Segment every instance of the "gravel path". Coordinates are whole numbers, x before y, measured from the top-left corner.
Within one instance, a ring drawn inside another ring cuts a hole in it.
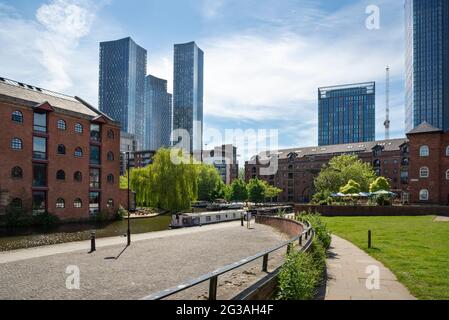
[[[115,244],[119,240],[125,243],[126,239],[106,239],[97,246],[97,251],[91,254],[79,248],[89,248],[86,242],[8,252],[0,255],[0,299],[139,299],[152,293],[168,288],[259,252],[286,240],[286,236],[265,225],[254,224],[254,229],[240,228],[240,222],[231,222],[197,228],[158,232],[134,238],[131,246],[125,250],[125,246]],[[66,289],[66,280],[69,275],[65,273],[68,266],[77,266],[80,271],[80,289]]]

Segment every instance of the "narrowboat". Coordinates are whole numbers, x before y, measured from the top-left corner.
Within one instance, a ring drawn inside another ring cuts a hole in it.
[[[170,229],[190,227],[198,226],[231,221],[240,220],[242,216],[245,217],[247,212],[244,210],[227,210],[225,211],[220,211],[197,213],[187,213],[173,214],[170,226]]]

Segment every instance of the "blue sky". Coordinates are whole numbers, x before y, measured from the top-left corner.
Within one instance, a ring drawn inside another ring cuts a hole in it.
[[[384,131],[382,126],[385,106],[385,65],[391,65],[391,79],[392,137],[404,137],[404,16],[402,0],[321,0],[99,0],[47,0],[43,1],[17,0],[0,0],[0,68],[2,76],[30,83],[50,89],[84,97],[96,107],[98,92],[98,42],[129,36],[148,50],[148,72],[169,80],[169,91],[172,87],[173,44],[195,40],[205,53],[205,95],[204,99],[205,127],[217,129],[222,132],[226,129],[279,129],[279,147],[309,146],[317,144],[317,87],[358,82],[377,81],[377,139],[383,139]],[[364,26],[367,15],[364,11],[368,5],[377,5],[380,9],[380,30],[369,30]]]

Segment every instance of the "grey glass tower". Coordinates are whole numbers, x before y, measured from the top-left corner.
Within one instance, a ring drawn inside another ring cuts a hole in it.
[[[319,145],[328,145],[375,141],[375,82],[318,88],[319,116],[319,130],[318,134]]]
[[[173,130],[180,129],[184,129],[188,131],[190,135],[190,152],[202,150],[203,136],[202,138],[203,124],[203,78],[204,52],[193,42],[184,44],[176,44],[174,47],[174,70],[173,115]]]
[[[100,63],[99,86],[99,106],[100,110],[121,122],[121,131],[136,135],[137,148],[141,150],[143,146],[144,126],[144,90],[147,62],[147,51],[135,43],[130,37],[118,40],[100,43]]]
[[[157,78],[151,75],[146,76],[145,89],[145,113],[144,121],[145,125],[144,144],[144,148],[148,150],[157,150],[163,147],[170,147],[170,140],[172,129],[172,95],[167,92],[167,80]]]
[[[438,128],[449,131],[449,4],[448,0],[406,0],[405,4],[406,22],[406,132],[408,132],[425,121]]]

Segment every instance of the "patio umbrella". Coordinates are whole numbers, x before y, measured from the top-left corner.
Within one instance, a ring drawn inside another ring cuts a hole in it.
[[[384,195],[395,196],[396,194],[392,192],[384,190],[382,190],[372,193],[374,195]]]

